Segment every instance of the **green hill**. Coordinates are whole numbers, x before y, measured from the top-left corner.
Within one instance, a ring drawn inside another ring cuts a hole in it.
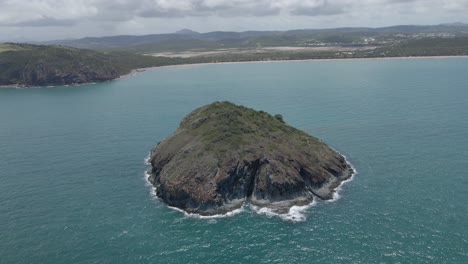
[[[79,84],[112,80],[128,73],[134,69],[168,64],[162,59],[152,57],[120,52],[121,53],[104,53],[93,51],[60,46],[50,46],[8,43],[0,45],[0,85],[13,85],[36,86],[54,85]]]
[[[457,37],[453,38],[426,38],[404,42],[400,44],[389,47],[378,49],[374,52],[377,54],[381,53],[387,56],[395,57],[414,56],[445,56],[464,55],[468,55],[468,37]]]

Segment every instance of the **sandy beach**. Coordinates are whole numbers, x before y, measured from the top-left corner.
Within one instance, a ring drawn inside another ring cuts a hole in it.
[[[185,64],[173,65],[159,66],[155,67],[141,68],[133,70],[128,74],[120,76],[118,79],[122,79],[134,76],[145,71],[161,69],[168,68],[186,68],[202,66],[207,65],[215,65],[238,64],[242,64],[265,63],[273,63],[296,62],[319,62],[338,61],[373,60],[401,60],[424,59],[440,59],[463,58],[468,58],[468,55],[456,55],[454,56],[424,56],[402,57],[386,57],[364,58],[341,58],[319,59],[313,59],[291,60],[274,60],[252,61],[226,62],[204,63]]]
[[[119,80],[129,78],[146,71],[168,68],[186,68],[203,66],[208,65],[215,65],[238,64],[268,63],[300,62],[318,62],[341,61],[370,60],[401,60],[424,59],[441,59],[464,58],[468,58],[468,55],[458,55],[454,56],[425,56],[403,57],[386,57],[364,58],[346,58],[314,59],[292,60],[275,60],[253,61],[227,62],[205,63],[184,64],[160,66],[144,68],[134,69],[130,73],[120,76],[114,80]],[[47,88],[58,87],[56,86],[34,86],[28,87],[16,85],[7,85],[1,86],[0,84],[0,89],[19,89],[42,88]],[[97,83],[93,83],[75,84],[65,85],[72,87],[95,84]]]

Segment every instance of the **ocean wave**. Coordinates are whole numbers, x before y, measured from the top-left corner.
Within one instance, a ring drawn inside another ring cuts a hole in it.
[[[145,165],[151,166],[149,165],[151,165],[150,160],[151,156],[151,152],[149,152],[149,154],[145,157],[144,161]]]
[[[150,196],[154,199],[159,199],[156,194],[156,188],[149,180],[150,174],[146,171],[145,170],[144,175],[145,185],[151,189],[150,194]]]
[[[239,208],[232,211],[230,211],[224,214],[219,214],[207,216],[202,215],[193,213],[189,213],[179,208],[168,206],[167,207],[173,210],[183,213],[185,217],[200,219],[211,219],[222,218],[231,217],[239,214],[245,211],[245,207],[243,204],[243,206]]]
[[[353,181],[358,172],[352,163],[350,162],[349,161],[346,156],[342,154],[337,151],[337,152],[345,158],[346,163],[350,165],[350,166],[353,171],[352,176],[347,179],[341,182],[340,184],[335,190],[333,194],[333,198],[330,200],[328,200],[324,201],[329,203],[331,202],[334,202],[340,199],[341,197],[339,193],[341,190],[342,192],[343,187],[345,184],[350,182]]]
[[[197,214],[189,213],[181,209],[174,207],[173,207],[166,205],[168,208],[176,211],[184,213],[186,217],[202,219],[208,219],[221,218],[230,217],[241,213],[246,210],[243,208],[246,206],[242,205],[242,207],[226,213],[227,214],[220,214],[209,216],[205,216]],[[147,170],[144,173],[145,185],[146,185],[151,188],[151,190],[150,194],[152,198],[156,200],[160,200],[158,196],[156,194],[156,188],[149,180],[150,175]]]
[[[150,177],[150,173],[149,175],[148,171],[145,171],[144,173],[145,185],[150,186],[154,188],[153,183],[152,185],[148,178]]]
[[[282,214],[274,212],[275,211],[271,209],[266,207],[260,207],[250,204],[250,208],[256,213],[261,215],[265,215],[269,217],[278,217],[286,221],[297,222],[303,222],[307,219],[304,213],[305,211],[311,207],[315,206],[317,204],[315,200],[315,198],[310,204],[303,206],[293,206],[289,209],[288,213]]]
[[[249,208],[254,212],[260,215],[265,215],[269,217],[278,217],[286,221],[297,222],[301,222],[306,221],[306,217],[304,213],[307,209],[316,205],[317,203],[316,198],[309,204],[304,206],[292,206],[287,213],[283,214],[277,213],[272,209],[265,207],[260,207],[250,204],[249,203]],[[201,214],[190,213],[178,208],[165,205],[171,209],[183,213],[185,217],[188,217],[198,219],[211,219],[231,217],[239,214],[245,211],[245,203],[242,207],[226,213],[227,214],[220,214],[209,216],[199,215]],[[358,173],[356,169],[352,163],[350,163],[346,156],[341,154],[345,159],[345,161],[349,164],[353,171],[353,173],[350,178],[340,183],[340,184],[335,190],[332,200],[327,200],[324,202],[334,202],[340,199],[342,197],[338,194],[342,190],[342,186],[347,183],[352,181]],[[151,187],[151,193],[152,198],[159,200],[156,194],[156,188],[149,180],[150,174],[146,170],[144,173],[145,182],[148,187]],[[144,161],[146,165],[150,166],[149,160],[151,156],[150,152],[147,157],[145,157]]]

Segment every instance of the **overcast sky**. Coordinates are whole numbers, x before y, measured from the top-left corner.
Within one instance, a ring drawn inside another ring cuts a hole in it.
[[[126,34],[136,35],[173,32],[183,28],[188,28],[201,32],[215,31],[274,30],[281,30],[307,28],[323,28],[357,26],[376,27],[403,24],[434,24],[456,22],[468,23],[468,0],[259,0],[255,1],[243,0],[0,0],[0,41],[12,40],[43,40]]]

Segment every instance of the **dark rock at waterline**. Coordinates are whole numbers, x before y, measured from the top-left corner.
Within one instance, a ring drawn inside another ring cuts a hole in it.
[[[167,204],[189,212],[204,215],[211,215],[225,213],[241,207],[248,198],[254,206],[267,207],[279,213],[287,212],[291,206],[309,204],[316,197],[324,200],[332,199],[335,188],[352,175],[353,171],[344,157],[319,140],[284,123],[283,119],[261,111],[257,111],[227,102],[217,102],[197,109],[184,118],[177,130],[153,149],[149,160],[151,164],[149,180],[156,188],[157,195]]]

